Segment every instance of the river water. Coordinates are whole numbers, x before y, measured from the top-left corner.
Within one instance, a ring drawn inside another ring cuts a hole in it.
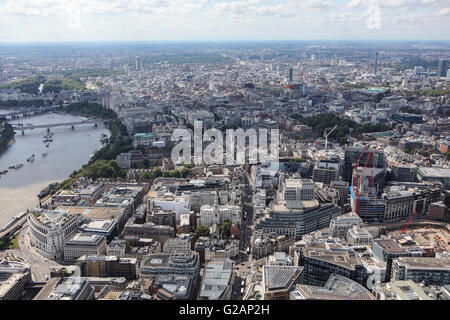
[[[43,137],[47,129],[26,130],[24,135],[16,131],[15,140],[6,151],[0,154],[0,171],[7,168],[8,172],[0,177],[0,228],[8,223],[14,216],[23,211],[37,206],[39,202],[37,194],[50,183],[66,179],[74,170],[78,170],[83,164],[87,163],[96,150],[100,149],[102,145],[99,139],[102,133],[110,135],[109,130],[100,122],[96,128],[93,124],[76,125],[73,131],[70,126],[52,128],[53,140],[47,148],[43,142]],[[65,114],[50,113],[41,115],[7,121],[13,123],[34,124],[34,125],[82,121],[81,117]],[[20,163],[24,165],[19,169],[9,169],[8,167]],[[32,163],[26,160],[35,153],[35,159]],[[9,111],[0,109],[0,114]],[[47,155],[43,156],[46,151]]]

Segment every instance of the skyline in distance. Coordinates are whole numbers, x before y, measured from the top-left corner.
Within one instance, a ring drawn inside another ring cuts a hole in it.
[[[269,1],[265,0],[104,0],[0,0],[0,42],[55,42],[78,41],[239,41],[252,40],[259,41],[284,40],[450,40],[448,31],[450,27],[450,6],[447,0],[309,0],[302,1],[288,0]]]

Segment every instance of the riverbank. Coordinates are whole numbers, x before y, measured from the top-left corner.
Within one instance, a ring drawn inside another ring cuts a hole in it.
[[[46,133],[46,129],[38,129],[27,131],[24,135],[18,134],[14,137],[14,141],[10,141],[9,146],[0,156],[0,170],[7,169],[12,165],[21,163],[25,165],[18,170],[10,170],[0,178],[0,227],[4,226],[19,213],[35,207],[39,205],[37,194],[51,183],[57,181],[61,182],[69,176],[74,170],[78,170],[89,161],[103,146],[100,141],[101,134],[111,135],[109,128],[99,124],[98,128],[92,125],[80,125],[73,130],[69,127],[62,127],[53,129],[53,140],[47,148],[42,141],[42,137]],[[79,121],[79,117],[67,114],[42,114],[31,117],[30,121],[35,124],[43,124]],[[35,161],[31,162],[25,161],[32,154],[36,154]]]
[[[0,188],[0,203],[5,205],[0,206],[0,228],[4,226],[10,222],[13,217],[19,213],[38,206],[39,205],[39,201],[36,195],[47,185],[53,181],[47,181],[36,183],[19,189],[6,187]]]
[[[3,131],[0,137],[0,154],[4,152],[7,148],[13,144],[15,140],[14,137],[15,133],[14,130],[11,125],[6,122],[1,125],[3,130]]]
[[[78,178],[83,177],[89,178],[95,180],[98,178],[111,178],[118,179],[126,177],[126,171],[120,168],[120,167],[115,160],[120,153],[127,152],[133,149],[132,140],[129,138],[125,128],[119,120],[109,120],[108,124],[111,135],[107,144],[93,155],[89,161],[78,170],[73,172],[69,177],[58,185],[56,189],[51,192],[52,194],[61,189],[68,189]],[[124,130],[127,135],[125,138],[124,136]]]

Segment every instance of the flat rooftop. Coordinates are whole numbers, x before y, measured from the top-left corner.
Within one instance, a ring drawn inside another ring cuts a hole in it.
[[[351,255],[348,251],[340,250],[336,250],[318,247],[317,245],[313,247],[309,247],[303,248],[303,253],[305,257],[322,261],[340,266],[350,270],[355,270],[356,266],[362,265],[361,260],[355,255]]]
[[[420,167],[419,170],[423,175],[424,176],[432,178],[450,178],[450,168],[432,168]]]
[[[312,209],[319,206],[319,201],[317,200],[289,200],[287,201],[281,200],[276,203],[273,204],[273,210],[276,211],[284,211],[288,212],[294,210],[303,210]]]
[[[396,260],[402,265],[409,269],[419,269],[440,270],[450,272],[450,258],[442,259],[444,258],[421,257],[401,257]]]
[[[232,262],[225,260],[213,260],[206,265],[201,286],[200,295],[201,298],[210,300],[219,299],[225,290],[228,285],[230,281],[233,270],[233,266]]]
[[[389,254],[404,254],[407,252],[406,249],[402,248],[397,242],[391,239],[382,239],[378,240],[375,240],[375,244],[376,242],[381,248],[382,246],[383,250]]]
[[[105,220],[112,219],[114,220],[121,216],[124,212],[125,208],[98,207],[73,206],[69,207],[59,207],[55,210],[64,210],[71,215],[75,215],[80,214],[86,219],[98,219]]]
[[[35,209],[31,211],[31,213],[35,219],[36,220],[43,224],[48,226],[53,225],[57,225],[62,224],[72,219],[74,217],[73,216],[69,214],[68,210],[64,209],[67,207],[60,207],[55,210],[49,210]]]
[[[66,246],[75,245],[96,245],[101,242],[104,238],[103,236],[82,233],[80,232],[81,233],[76,233],[70,240],[66,241],[64,245]]]

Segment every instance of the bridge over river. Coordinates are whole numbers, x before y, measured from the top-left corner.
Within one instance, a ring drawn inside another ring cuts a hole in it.
[[[22,108],[18,110],[12,111],[6,113],[0,114],[0,119],[3,120],[7,120],[8,117],[12,119],[16,119],[21,117],[20,116],[26,117],[31,116],[37,115],[57,110],[61,106],[57,105],[56,105],[51,106],[38,108]]]
[[[93,124],[97,127],[99,123],[104,123],[104,120],[98,119],[93,119],[89,120],[77,121],[71,122],[57,123],[49,124],[33,125],[11,124],[11,125],[15,131],[20,131],[24,132],[26,130],[31,130],[41,128],[46,128],[48,131],[52,128],[66,126],[70,126],[73,130],[76,125],[89,124]]]

